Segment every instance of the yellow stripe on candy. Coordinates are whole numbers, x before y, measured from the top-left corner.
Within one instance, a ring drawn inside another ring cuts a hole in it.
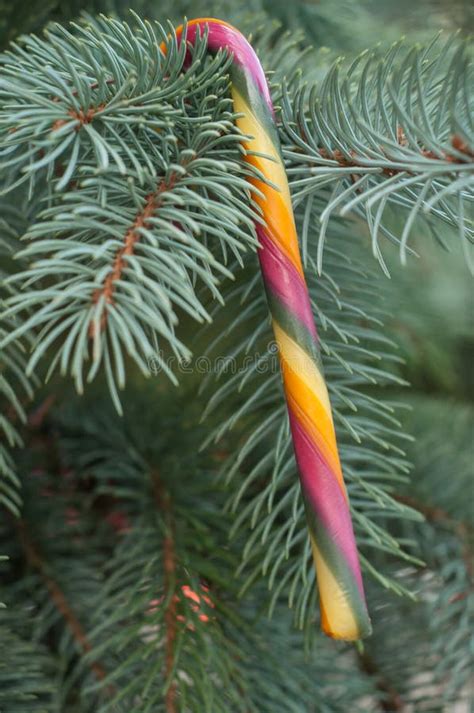
[[[280,326],[275,320],[273,324],[274,331],[281,353],[294,372],[304,380],[309,389],[315,392],[329,414],[331,409],[326,385],[320,371],[314,362],[304,349],[297,344]]]
[[[264,194],[264,199],[255,194],[254,199],[261,209],[265,217],[267,228],[272,237],[302,276],[303,273],[288,184],[284,167],[279,153],[274,144],[254,115],[248,105],[236,89],[232,87],[232,94],[235,111],[245,115],[238,118],[236,123],[243,133],[254,138],[244,142],[244,148],[249,151],[253,151],[270,156],[269,160],[261,156],[247,156],[246,161],[254,166],[272,183],[278,186],[279,190],[274,189],[263,181],[253,178],[249,181],[254,185]]]
[[[360,637],[359,627],[347,597],[324,560],[311,534],[310,535],[311,545],[318,578],[318,585],[320,593],[321,625],[324,632],[333,638],[345,640],[354,640]]]
[[[245,148],[249,150],[254,150],[271,157],[268,159],[257,157],[261,165],[261,170],[270,181],[279,187],[279,194],[283,197],[288,211],[291,212],[291,200],[285,170],[282,164],[280,154],[272,141],[254,115],[251,109],[237,90],[233,87],[232,94],[235,112],[244,114],[237,119],[238,125],[242,132],[252,138],[244,143]]]
[[[281,365],[288,402],[293,407],[293,412],[319,450],[334,474],[347,500],[347,495],[338,454],[327,389],[321,374],[308,355],[281,328],[274,320],[273,326],[280,353]]]

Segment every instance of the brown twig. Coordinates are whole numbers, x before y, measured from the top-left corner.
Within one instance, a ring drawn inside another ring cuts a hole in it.
[[[335,150],[330,152],[323,148],[319,148],[319,153],[322,158],[336,161],[342,167],[352,167],[360,169],[364,168],[357,159],[357,154],[353,149],[349,153],[351,160],[340,150]],[[443,152],[441,156],[430,150],[420,148],[420,155],[427,159],[436,160],[444,160],[450,163],[463,163],[462,159],[447,152]],[[451,146],[456,150],[466,155],[465,162],[471,161],[474,157],[474,151],[457,135],[451,136]],[[391,177],[407,169],[387,167],[382,169],[382,173]],[[407,143],[403,130],[399,127],[397,135],[398,143],[404,147]],[[391,160],[389,156],[386,156],[387,160]]]
[[[140,228],[147,228],[149,220],[161,205],[161,196],[164,192],[173,188],[176,181],[176,174],[172,173],[168,181],[162,180],[155,192],[149,194],[146,199],[144,208],[137,214],[133,223],[127,231],[124,237],[123,245],[117,252],[115,256],[112,269],[105,279],[102,286],[96,290],[93,295],[93,302],[96,304],[103,295],[106,304],[112,304],[115,287],[115,283],[120,279],[123,271],[126,266],[126,257],[133,254],[135,245],[140,239]],[[105,308],[101,316],[100,325],[101,331],[106,326],[107,320],[107,310]],[[92,321],[89,328],[89,335],[92,339],[95,334],[95,325]]]
[[[90,652],[92,648],[85,631],[58,584],[47,572],[47,568],[29,534],[26,524],[22,519],[16,522],[20,541],[27,560],[31,567],[37,570],[48,591],[55,606],[64,619],[76,642],[85,654]],[[106,677],[106,672],[102,665],[96,662],[92,662],[89,667],[99,681],[101,681]]]
[[[350,158],[340,150],[329,151],[322,147],[317,149],[321,158],[328,160],[332,160],[338,163],[340,167],[352,167],[363,171],[366,166],[361,164],[358,160],[357,153],[353,150],[349,151]],[[466,155],[465,163],[474,159],[474,151],[459,135],[455,134],[451,138],[450,142],[453,149]],[[420,148],[420,154],[425,158],[435,160],[443,159],[450,163],[459,163],[464,162],[459,157],[446,152],[441,156],[432,151],[426,149]],[[407,146],[408,141],[402,127],[397,126],[397,140],[400,146]],[[381,173],[390,177],[406,170],[401,168],[387,167],[381,170]],[[303,127],[300,123],[298,127],[304,140],[309,143],[308,137]],[[386,159],[390,160],[391,157],[386,155],[381,148]],[[351,176],[358,173],[356,171]]]
[[[403,711],[404,703],[401,696],[380,670],[373,658],[365,651],[358,654],[359,664],[362,671],[370,676],[375,678],[377,689],[384,695],[380,703],[382,710],[387,712],[399,711]]]
[[[177,631],[177,599],[174,593],[176,580],[177,560],[176,556],[174,524],[171,507],[171,500],[169,494],[163,487],[158,473],[155,471],[152,475],[152,480],[155,499],[157,506],[163,514],[166,530],[163,542],[163,559],[165,594],[167,602],[164,618],[165,628],[165,680],[169,682],[165,697],[165,705],[166,713],[176,713],[177,709],[176,705],[177,687],[176,682],[171,679],[175,663],[175,643]]]

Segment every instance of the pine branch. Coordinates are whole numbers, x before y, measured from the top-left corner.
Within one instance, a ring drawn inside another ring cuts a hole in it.
[[[374,53],[362,53],[344,72],[337,60],[319,87],[302,85],[297,91],[285,89],[283,96],[282,120],[285,143],[284,151],[292,184],[294,205],[306,205],[323,186],[331,187],[332,195],[320,215],[318,265],[321,270],[326,228],[332,215],[354,214],[366,222],[370,232],[374,254],[386,270],[379,243],[380,233],[399,245],[401,261],[405,263],[409,239],[417,219],[424,221],[436,237],[436,227],[441,220],[457,230],[470,270],[474,269],[471,251],[474,236],[470,211],[473,199],[474,145],[474,128],[468,88],[472,70],[467,44],[453,36],[442,44],[437,38],[425,47],[406,49],[398,42],[381,59]],[[393,230],[394,219],[390,209],[396,210],[402,225]]]
[[[472,662],[471,638],[474,597],[472,562],[472,531],[463,523],[470,520],[470,505],[465,502],[471,478],[472,409],[431,398],[417,398],[412,400],[409,422],[417,439],[409,454],[413,460],[415,476],[409,489],[402,487],[397,497],[422,512],[427,520],[421,524],[400,520],[392,527],[398,537],[414,541],[416,550],[426,563],[422,569],[405,571],[404,576],[410,579],[412,588],[417,592],[417,605],[398,610],[390,605],[381,617],[374,638],[368,643],[367,651],[383,678],[401,697],[403,706],[413,705],[417,709],[450,706],[469,697],[468,683]],[[448,442],[444,437],[447,421],[451,424],[451,438]],[[447,473],[455,473],[455,478],[447,479]]]
[[[3,413],[0,417],[0,503],[15,516],[19,516],[21,507],[20,482],[16,474],[13,460],[11,454],[11,449],[23,446],[23,441],[18,427],[26,422],[25,401],[29,401],[33,395],[33,386],[36,382],[35,378],[29,378],[25,377],[26,361],[23,343],[20,341],[9,345],[0,352],[0,394],[2,398]],[[8,329],[15,325],[9,319],[0,325],[0,337],[9,334]]]
[[[0,351],[0,393],[2,412],[0,419],[0,503],[14,515],[19,516],[21,507],[20,482],[15,470],[11,449],[22,446],[23,443],[18,426],[26,422],[25,402],[32,398],[34,388],[37,384],[35,377],[28,378],[25,374],[27,360],[26,349],[30,342],[30,336],[27,332],[26,338],[10,344]],[[21,211],[2,203],[0,222],[0,258],[1,262],[0,277],[2,283],[2,294],[4,291],[4,283],[9,273],[4,269],[10,267],[11,258],[18,246],[18,238],[25,225],[25,219]],[[14,319],[6,318],[2,313],[0,317],[0,339],[6,336],[19,325]],[[4,307],[3,294],[0,295],[0,307]]]
[[[245,169],[239,159],[240,136],[236,133],[227,93],[226,69],[230,60],[223,55],[205,61],[205,40],[197,45],[191,65],[183,73],[184,45],[178,50],[176,39],[168,40],[164,28],[139,22],[135,33],[124,23],[103,20],[70,33],[59,27],[44,40],[25,38],[27,53],[18,45],[6,58],[1,82],[3,102],[2,126],[3,167],[11,172],[9,189],[28,181],[30,193],[48,204],[24,237],[31,243],[20,255],[31,265],[11,278],[11,283],[24,288],[8,299],[7,318],[26,314],[24,322],[3,339],[4,346],[19,338],[28,329],[36,336],[26,370],[29,374],[48,349],[55,349],[48,374],[58,367],[63,374],[70,371],[80,392],[83,388],[85,365],[89,382],[103,367],[116,405],[120,409],[118,390],[125,385],[125,352],[145,375],[150,375],[149,359],[167,343],[179,361],[190,354],[175,332],[179,314],[187,314],[199,322],[210,318],[196,295],[197,283],[205,284],[215,298],[220,299],[219,277],[230,274],[224,263],[256,244]],[[162,39],[169,43],[167,55],[155,52]],[[176,378],[162,361],[170,379]],[[45,67],[44,54],[51,60]]]
[[[31,640],[31,631],[33,624],[30,612],[14,605],[7,610],[0,609],[0,633],[4,654],[0,661],[0,709],[9,713],[45,713],[59,713],[55,698],[55,678],[57,674],[57,663],[43,644]]]
[[[147,407],[148,397],[144,394],[133,409],[126,408],[122,422],[110,410],[106,402],[75,405],[57,420],[63,457],[74,466],[78,483],[86,478],[96,497],[125,513],[127,525],[121,533],[108,564],[103,588],[93,606],[96,625],[90,635],[93,660],[102,660],[110,674],[103,682],[84,686],[84,700],[94,700],[95,711],[160,712],[193,710],[253,713],[297,713],[320,710],[323,704],[332,713],[343,713],[351,701],[355,711],[365,709],[357,702],[373,688],[358,671],[355,662],[342,657],[335,662],[331,645],[318,640],[318,656],[305,660],[300,633],[291,630],[291,618],[285,606],[277,605],[273,622],[267,621],[261,611],[266,592],[258,587],[243,603],[237,600],[233,571],[238,561],[236,551],[227,544],[228,516],[222,512],[223,491],[219,486],[208,487],[213,465],[204,471],[195,466],[208,456],[198,454],[196,428],[183,428],[182,404],[171,398],[161,416]],[[170,555],[166,519],[173,517],[174,582],[166,588],[166,555]],[[168,634],[167,618],[174,614],[173,666],[171,678],[167,675]],[[113,681],[118,695],[105,701],[100,696],[101,686]],[[291,681],[283,674],[293,656],[298,663]],[[181,487],[183,473],[191,473],[185,487]],[[84,407],[89,415],[86,421],[79,413]],[[326,680],[324,691],[314,682]],[[177,459],[175,449],[178,442],[180,455]],[[174,685],[171,705],[170,682]],[[184,397],[188,410],[192,401]],[[156,476],[159,462],[158,492]]]
[[[171,678],[175,667],[175,654],[176,630],[178,617],[175,597],[174,593],[176,581],[176,573],[177,567],[175,545],[175,529],[172,514],[170,496],[163,487],[158,473],[154,471],[152,475],[152,485],[157,506],[163,514],[166,531],[163,540],[163,562],[165,597],[168,601],[164,617],[166,633],[165,662],[165,681],[168,682],[165,697],[165,707],[167,713],[176,713],[176,697],[177,689],[176,682]]]
[[[337,651],[314,634],[314,584],[277,368],[255,264],[241,254],[256,245],[252,230],[253,208],[228,95],[227,58],[206,59],[205,38],[187,68],[173,36],[165,58],[156,50],[168,30],[136,20],[137,29],[101,19],[66,31],[56,26],[44,40],[24,38],[1,61],[0,160],[11,203],[27,198],[29,215],[22,232],[27,248],[16,253],[26,262],[9,281],[3,353],[20,371],[1,388],[15,411],[22,406],[17,381],[30,388],[29,374],[42,360],[73,376],[79,389],[103,370],[116,403],[132,361],[146,374],[168,370],[167,350],[179,359],[190,356],[182,316],[215,324],[194,342],[198,348],[216,337],[218,383],[208,409],[218,408],[219,455],[212,444],[198,457],[196,423],[207,396],[186,395],[178,403],[159,382],[160,405],[127,394],[123,423],[105,406],[74,403],[68,419],[58,418],[41,447],[55,455],[46,459],[49,476],[32,469],[29,455],[14,454],[26,476],[25,519],[35,527],[24,548],[34,571],[18,578],[18,564],[24,560],[8,527],[0,531],[0,547],[10,555],[5,600],[34,615],[34,632],[7,634],[26,671],[19,698],[10,704],[11,668],[0,668],[0,682],[7,681],[6,705],[15,711],[54,709],[123,713],[177,713],[181,711],[284,713],[385,709],[440,707],[459,699],[472,663],[467,644],[472,615],[471,539],[466,527],[464,419],[454,420],[448,444],[444,423],[410,453],[417,476],[406,486],[408,467],[397,402],[403,366],[390,337],[392,323],[379,302],[383,288],[357,256],[355,225],[336,217],[339,209],[368,223],[376,256],[382,261],[379,234],[399,242],[403,260],[420,217],[438,239],[442,225],[457,229],[468,258],[473,225],[469,215],[473,161],[468,55],[460,41],[406,52],[393,48],[383,60],[360,58],[343,74],[335,64],[318,89],[298,87],[297,66],[311,84],[322,77],[327,58],[303,55],[299,33],[289,37],[268,25],[256,31],[256,44],[272,74],[274,97],[282,103],[280,126],[324,356],[356,526],[366,568],[378,582],[400,594],[415,591],[419,603],[389,598],[368,578],[372,608],[378,619],[374,638],[358,661],[354,651]],[[61,662],[53,683],[43,677],[44,646]],[[308,659],[285,602],[293,603],[297,622],[306,626]],[[24,359],[19,346],[35,333],[31,358]],[[218,454],[226,483],[213,484]],[[401,227],[388,216],[391,209],[404,211]],[[15,220],[7,210],[3,228],[7,238]],[[243,267],[236,286],[220,282]],[[226,374],[227,355],[241,370]],[[38,701],[27,700],[29,686],[40,691]],[[227,299],[224,313],[209,302]],[[446,409],[429,406],[445,418]],[[261,613],[273,611],[271,623]]]
[[[17,345],[11,345],[9,349],[3,351],[0,358],[0,392],[2,399],[7,405],[3,414],[0,418],[0,502],[12,513],[18,516],[20,512],[21,500],[19,493],[20,483],[16,474],[12,457],[10,453],[10,448],[19,447],[23,444],[18,428],[14,425],[17,419],[24,422],[25,414],[23,407],[15,392],[16,381],[19,380],[21,385],[31,398],[32,391],[28,380],[24,378],[22,371],[27,363]],[[5,334],[4,330],[0,328],[0,334]]]
[[[63,592],[57,583],[49,574],[46,566],[37,548],[30,537],[27,526],[24,520],[17,521],[17,530],[19,538],[27,560],[30,566],[36,569],[49,593],[54,604],[58,611],[64,619],[74,638],[79,648],[85,653],[91,651],[91,646],[86,633],[83,628],[75,613],[69,604]],[[90,665],[91,670],[98,680],[102,680],[106,675],[105,671],[100,663],[92,662]]]

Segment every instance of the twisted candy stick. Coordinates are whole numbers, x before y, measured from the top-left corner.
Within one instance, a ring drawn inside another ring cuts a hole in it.
[[[260,246],[258,254],[279,353],[295,453],[300,476],[319,588],[322,628],[330,637],[352,640],[368,635],[371,629],[368,615],[347,497],[338,454],[329,398],[322,372],[318,340],[302,266],[287,179],[281,155],[271,99],[264,72],[254,51],[243,35],[227,23],[211,18],[202,18],[188,22],[185,40],[193,45],[198,31],[208,30],[208,49],[213,52],[225,47],[234,55],[230,71],[234,110],[242,115],[237,120],[237,125],[245,135],[253,137],[243,145],[247,151],[246,161],[256,167],[278,190],[255,178],[250,180],[263,196],[254,195],[262,211],[266,226],[256,225]],[[184,28],[179,27],[176,32],[179,42]]]

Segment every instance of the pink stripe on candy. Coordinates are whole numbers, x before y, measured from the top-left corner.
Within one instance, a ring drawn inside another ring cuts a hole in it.
[[[335,476],[316,447],[307,434],[289,404],[288,406],[289,416],[296,457],[301,477],[301,481],[304,492],[310,501],[316,515],[328,531],[328,535],[340,551],[350,569],[362,597],[364,597],[364,592],[357,551],[355,544],[350,513],[345,497]],[[331,561],[326,563],[331,569]]]
[[[228,24],[215,20],[203,18],[199,20],[188,22],[186,39],[192,44],[195,42],[198,26],[202,34],[207,25],[208,28],[208,46],[210,50],[216,52],[220,49],[227,48],[233,55],[234,62],[249,73],[259,92],[273,115],[274,111],[272,102],[264,71],[253,48],[240,32]]]
[[[257,233],[261,247],[258,252],[260,263],[266,286],[278,297],[289,311],[294,314],[316,340],[318,337],[312,313],[308,291],[305,283],[298,271],[292,263],[269,237],[261,226],[257,226]]]

